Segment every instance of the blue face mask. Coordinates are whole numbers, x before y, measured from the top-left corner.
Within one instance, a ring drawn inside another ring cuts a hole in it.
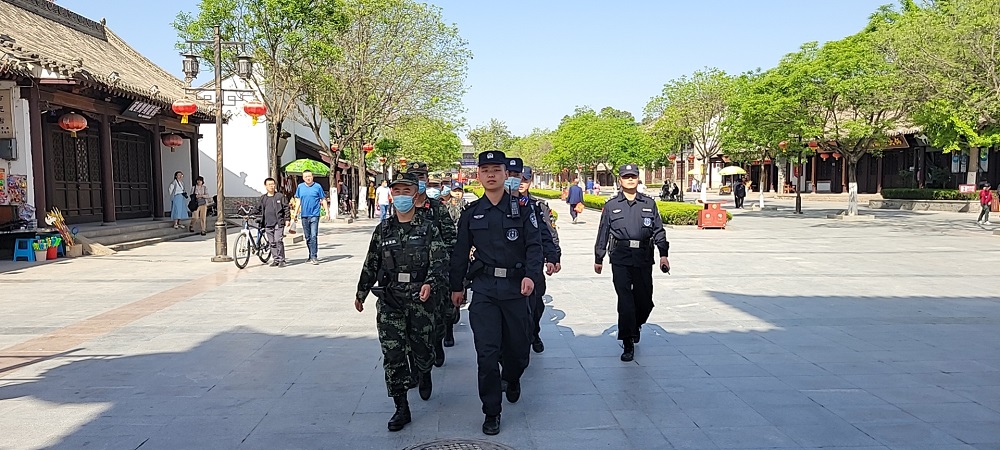
[[[446,196],[449,195],[451,190],[450,187],[446,186],[443,189],[442,187],[441,194],[442,196]]]
[[[436,188],[427,188],[426,193],[427,197],[436,199],[437,198],[441,195],[441,193],[440,189]]]
[[[426,182],[424,181],[419,181],[418,184],[418,193],[420,194],[424,194],[426,190]]]
[[[518,176],[510,177],[505,180],[504,186],[509,192],[513,193],[517,192],[521,182],[521,178]]]
[[[393,196],[393,204],[397,210],[401,212],[406,213],[413,209],[414,205],[414,201],[413,196],[408,196],[400,195],[398,196]]]

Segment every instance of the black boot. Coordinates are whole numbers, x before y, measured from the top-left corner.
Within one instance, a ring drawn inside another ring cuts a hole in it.
[[[434,367],[442,367],[445,361],[445,357],[444,348],[441,340],[436,340],[434,346],[435,350],[435,354]]]
[[[395,412],[388,422],[388,430],[392,432],[402,430],[405,426],[405,425],[411,422],[411,416],[406,395],[404,394],[393,398],[396,408]]]
[[[532,350],[536,353],[542,353],[544,350],[544,345],[542,341],[539,336],[535,336],[532,345],[531,343]]]
[[[483,433],[487,435],[497,435],[500,430],[500,416],[499,414],[495,416],[486,415],[482,428]]]
[[[419,382],[419,386],[418,391],[420,396],[422,400],[429,400],[432,393],[432,382],[431,373],[432,372],[428,371],[420,377]]]
[[[621,361],[626,362],[631,362],[634,358],[634,344],[631,340],[623,340],[624,350],[621,356]]]
[[[455,344],[454,335],[453,324],[446,324],[446,333],[445,337],[443,341],[443,347],[453,347]]]
[[[521,393],[521,389],[519,381],[508,383],[506,390],[505,389],[507,400],[511,403],[516,403],[520,399]]]
[[[639,343],[640,342],[641,326],[636,329],[636,334],[633,339],[634,344],[635,343]]]

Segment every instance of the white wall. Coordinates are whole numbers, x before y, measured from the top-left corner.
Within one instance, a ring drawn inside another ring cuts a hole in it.
[[[19,98],[20,89],[7,90],[11,92],[12,106],[12,113],[17,159],[13,160],[0,159],[0,163],[7,174],[27,175],[27,181],[26,202],[32,206],[36,205],[34,184],[32,168],[32,162],[30,132],[30,117],[27,99]],[[9,87],[0,83],[0,89]]]

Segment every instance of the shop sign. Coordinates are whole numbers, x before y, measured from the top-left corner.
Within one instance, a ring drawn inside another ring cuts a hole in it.
[[[155,105],[140,101],[134,101],[126,110],[122,112],[121,116],[129,118],[150,119],[156,116],[160,112],[161,108]]]

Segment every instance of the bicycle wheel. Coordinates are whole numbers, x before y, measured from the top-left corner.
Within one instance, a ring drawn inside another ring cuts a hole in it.
[[[250,254],[250,245],[248,235],[240,233],[234,245],[233,254],[234,262],[238,268],[242,269],[246,267],[248,263]]]
[[[259,239],[257,251],[257,255],[261,262],[265,264],[270,260],[271,254],[270,249],[270,245],[266,234],[262,233],[259,235]]]

